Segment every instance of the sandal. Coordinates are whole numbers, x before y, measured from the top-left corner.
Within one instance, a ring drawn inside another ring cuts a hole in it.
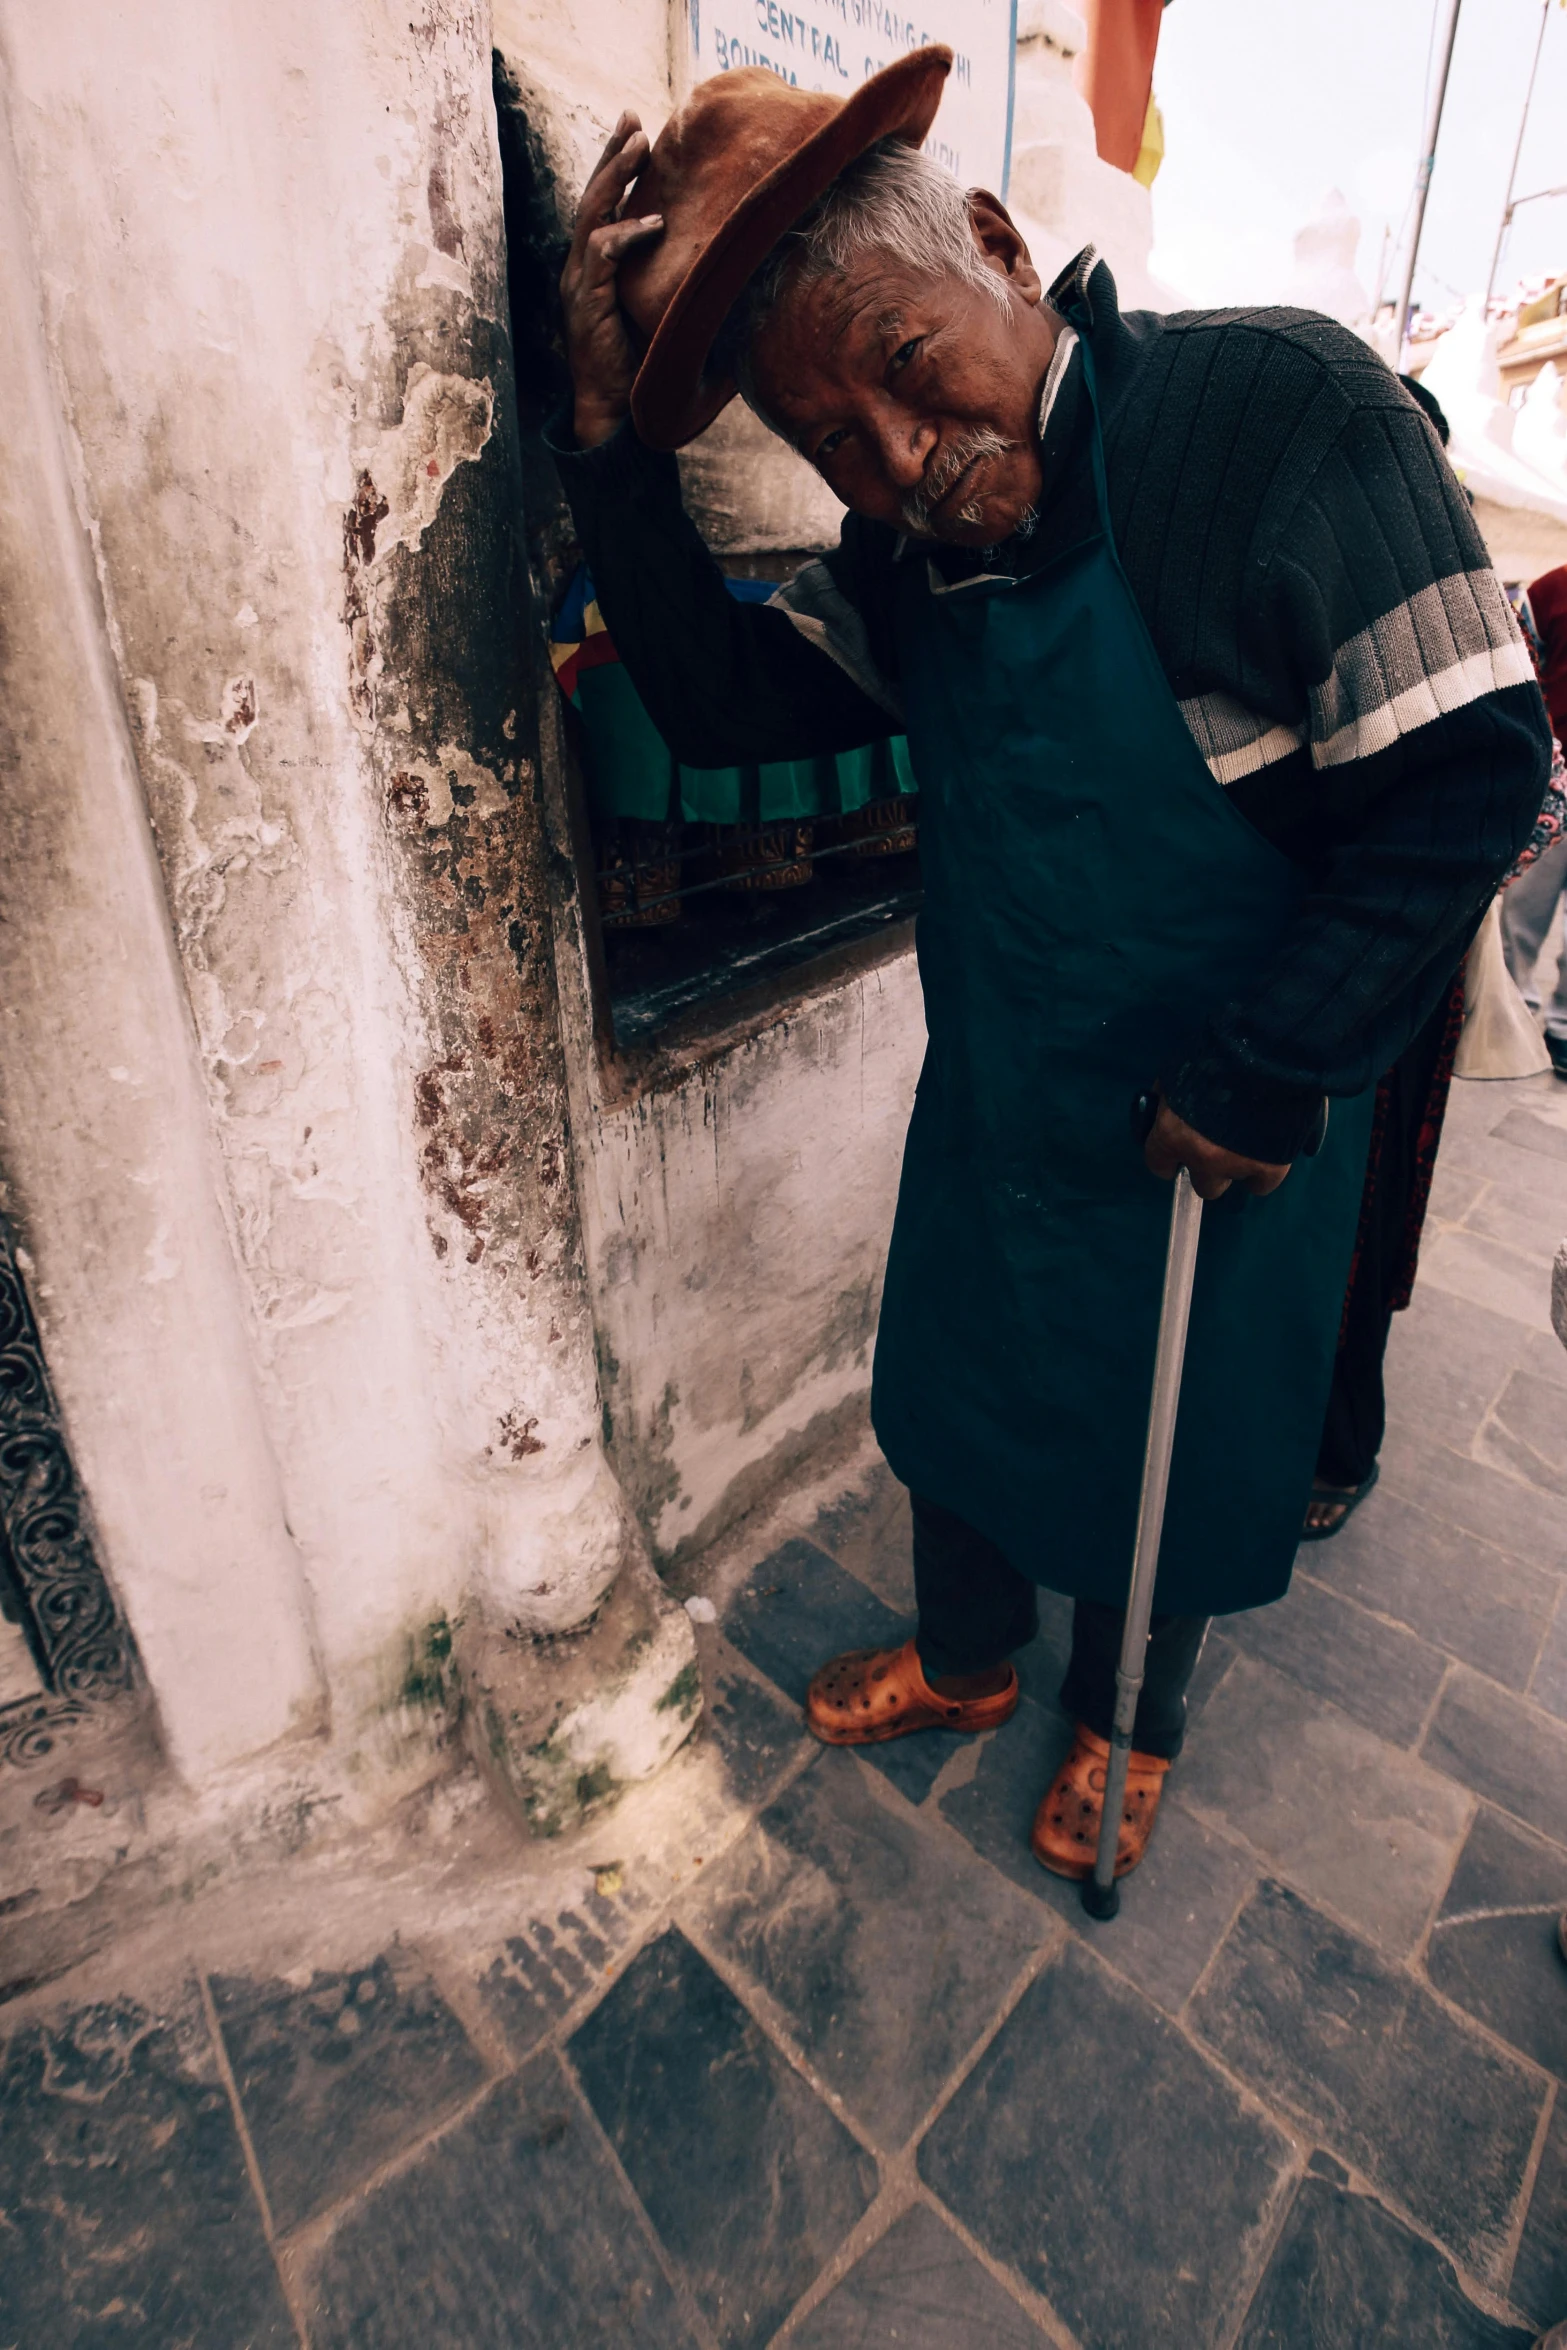
[[[898,1649],[847,1652],[819,1669],[808,1688],[805,1711],[808,1727],[823,1743],[853,1745],[883,1742],[929,1728],[971,1733],[997,1728],[1011,1717],[1020,1699],[1016,1671],[1008,1664],[1006,1684],[996,1693],[964,1700],[944,1698],[925,1679],[913,1637]]]
[[[1034,1857],[1053,1874],[1080,1882],[1092,1874],[1097,1852],[1110,1746],[1081,1722],[1076,1725],[1073,1745],[1036,1814],[1030,1841]],[[1117,1880],[1133,1870],[1144,1857],[1155,1823],[1169,1760],[1132,1750],[1114,1873]]]
[[[1379,1480],[1379,1464],[1374,1463],[1368,1477],[1358,1486],[1347,1488],[1336,1487],[1314,1477],[1311,1501],[1341,1504],[1338,1516],[1329,1524],[1314,1526],[1308,1522],[1304,1525],[1301,1539],[1305,1542],[1327,1539],[1341,1531],[1356,1508],[1369,1496]]]

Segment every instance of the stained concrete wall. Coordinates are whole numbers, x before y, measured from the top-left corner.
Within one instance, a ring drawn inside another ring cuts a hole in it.
[[[622,1479],[660,1555],[700,1547],[749,1506],[770,1482],[861,1427],[904,1137],[925,1039],[913,953],[905,951],[847,981],[815,994],[675,1083],[667,1083],[620,1108],[596,1107],[584,1164],[605,1399]]]
[[[7,421],[8,461],[0,476],[0,1144],[5,1210],[33,1243],[25,1266],[102,1543],[126,1598],[173,1759],[192,1778],[320,1722],[324,1694],[301,1567],[261,1416],[245,1309],[220,1205],[221,1176],[207,1118],[194,1035],[85,532],[80,527],[39,324],[40,304],[9,140],[0,132],[0,399]]]
[[[605,1456],[572,1170],[537,783],[507,346],[488,8],[461,0],[268,6],[11,1],[0,12],[6,88],[43,349],[80,531],[95,568],[104,653],[153,828],[259,1413],[257,1428],[303,1589],[298,1636],[320,1666],[340,1739],[398,1725],[421,1627],[475,1592],[525,1632],[580,1623],[619,1571],[632,1531]],[[107,1533],[106,1559],[149,1660],[174,1595],[101,1507],[93,1428],[119,1411],[146,1452],[124,1361],[64,1383],[72,1432]],[[54,1195],[23,1181],[15,1205],[40,1267],[50,1358],[86,1360],[92,1301],[54,1280],[87,1213],[80,1174]],[[142,1156],[106,1130],[101,1179],[127,1236],[145,1208]],[[236,1690],[275,1666],[237,1636],[213,1703],[234,1713],[230,1752],[256,1743]],[[98,1077],[110,1054],[76,1016],[63,1032]],[[178,1219],[159,1243],[170,1264],[188,1263],[194,1231]],[[85,879],[55,873],[74,918],[91,916]]]

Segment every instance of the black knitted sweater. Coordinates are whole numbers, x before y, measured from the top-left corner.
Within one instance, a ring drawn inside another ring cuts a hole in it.
[[[1551,737],[1527,653],[1466,501],[1426,418],[1368,346],[1326,318],[1292,310],[1122,315],[1110,274],[1089,248],[1050,290],[1054,306],[1080,305],[1100,388],[1111,521],[1123,565],[1188,728],[1217,780],[1256,827],[1307,870],[1309,890],[1258,988],[1219,1014],[1193,1058],[1164,1078],[1174,1108],[1214,1141],[1273,1162],[1295,1156],[1316,1121],[1322,1094],[1359,1092],[1395,1061],[1442,995],[1497,883],[1529,836],[1547,784]],[[898,729],[898,653],[892,593],[898,534],[850,514],[837,549],[805,566],[766,607],[736,603],[681,504],[677,462],[646,450],[628,425],[594,451],[577,451],[559,427],[550,437],[607,625],[654,721],[680,759],[696,767],[790,758],[852,747]],[[939,549],[946,574],[1028,571],[1096,526],[1081,353],[1067,346],[1047,388],[1042,419],[1043,494],[1033,536],[984,553]]]

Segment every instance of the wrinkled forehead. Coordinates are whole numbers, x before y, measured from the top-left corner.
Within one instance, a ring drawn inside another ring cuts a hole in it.
[[[802,267],[788,273],[751,340],[747,359],[757,394],[769,413],[790,424],[806,420],[836,397],[882,381],[887,351],[914,331],[913,323],[946,311],[966,290],[954,271],[920,269],[894,253],[872,248],[841,271],[820,274]]]

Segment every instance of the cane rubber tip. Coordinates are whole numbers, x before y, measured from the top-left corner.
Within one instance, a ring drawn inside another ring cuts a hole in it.
[[[1115,1918],[1120,1908],[1120,1888],[1114,1883],[1102,1889],[1091,1875],[1082,1882],[1081,1893],[1083,1907],[1094,1920],[1105,1921]]]

